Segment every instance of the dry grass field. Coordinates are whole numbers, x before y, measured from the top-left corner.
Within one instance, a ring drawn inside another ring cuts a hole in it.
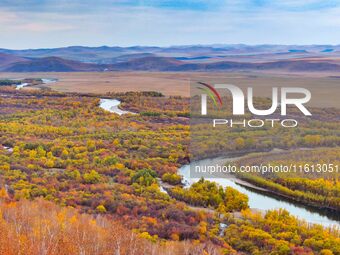
[[[205,81],[211,83],[225,83],[234,84],[242,88],[245,88],[250,86],[254,87],[254,92],[256,96],[271,96],[271,88],[275,86],[280,87],[301,87],[308,88],[312,94],[312,99],[309,106],[320,107],[340,107],[340,103],[338,97],[340,90],[340,75],[329,73],[265,73],[249,72],[245,73],[219,72],[212,73],[198,72],[79,72],[73,73],[0,73],[0,79],[7,78],[27,78],[31,77],[42,78],[58,78],[59,82],[45,85],[55,90],[65,92],[78,92],[99,93],[114,92],[137,91],[158,91],[168,96],[173,95],[177,95],[188,96],[190,92],[190,81]]]

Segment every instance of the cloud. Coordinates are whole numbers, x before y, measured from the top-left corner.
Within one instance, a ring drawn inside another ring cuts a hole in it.
[[[128,7],[132,8],[147,7],[162,9],[176,10],[205,11],[217,11],[223,9],[230,9],[247,11],[249,12],[256,11],[262,8],[269,8],[278,10],[295,11],[317,10],[328,9],[340,6],[340,0],[330,0],[326,1],[322,0],[302,0],[298,1],[294,0],[96,0],[95,2],[92,0],[2,0],[0,3],[0,8],[17,11],[36,12],[42,11],[60,13],[72,12],[85,13],[102,10],[115,7]]]
[[[298,11],[302,12],[308,10],[319,10],[330,9],[339,6],[340,1],[329,0],[331,1],[311,0],[296,1],[294,0],[287,0],[285,1],[272,1],[271,4],[274,7],[290,11]]]
[[[14,21],[18,18],[16,14],[11,12],[1,11],[0,9],[0,24],[3,24],[8,23]]]
[[[31,23],[25,23],[27,24],[18,25],[14,27],[16,30],[36,32],[49,32],[53,31],[54,32],[58,31],[73,30],[74,28],[75,27],[70,25],[64,24],[53,24]]]
[[[313,0],[294,1],[290,0],[224,0],[201,0],[175,1],[166,0],[162,1],[150,0],[139,1],[125,0],[112,1],[108,0],[96,0],[96,4],[89,0],[76,1],[62,0],[2,0],[0,4],[0,33],[6,33],[6,37],[0,43],[0,47],[18,48],[39,47],[56,47],[74,45],[86,45],[90,46],[105,45],[158,45],[163,46],[185,44],[224,44],[235,43],[258,44],[338,44],[340,40],[340,34],[334,32],[340,30],[340,9],[338,1],[327,1],[327,5],[321,1]],[[26,40],[18,40],[18,32],[21,37]]]
[[[0,31],[4,30],[16,32],[24,31],[29,32],[40,32],[57,31],[70,30],[75,28],[75,27],[62,21],[66,17],[62,15],[52,15],[52,16],[44,14],[37,15],[18,12],[0,11],[0,25],[1,23]]]
[[[214,8],[224,4],[224,1],[216,0],[136,0],[95,0],[95,4],[93,0],[72,0],[74,1],[66,0],[4,0],[0,2],[0,7],[7,8],[11,10],[15,10],[35,12],[43,10],[45,11],[56,12],[61,11],[66,12],[78,10],[78,11],[89,12],[112,7],[122,7],[126,6],[131,7],[148,7],[164,9],[189,10],[200,10],[202,11]]]

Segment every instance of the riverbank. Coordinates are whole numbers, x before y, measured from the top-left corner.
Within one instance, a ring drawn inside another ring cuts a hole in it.
[[[262,185],[250,178],[239,176],[240,180],[240,181],[236,182],[241,185],[255,190],[261,192],[265,192],[272,195],[279,197],[288,201],[293,202],[299,203],[307,207],[310,207],[316,209],[314,210],[319,210],[325,212],[326,214],[329,213],[339,214],[339,210],[336,208],[328,206],[321,206],[316,203],[310,202],[297,198],[296,197],[287,195],[281,192],[276,191],[271,189],[269,185]],[[275,185],[277,183],[271,182]],[[340,220],[340,215],[339,217],[339,222]]]
[[[210,174],[202,173],[202,177],[209,178],[213,175],[213,178],[226,178],[244,187],[250,188],[260,192],[265,192],[274,196],[279,197],[286,200],[290,202],[295,202],[307,207],[313,208],[313,209],[324,212],[325,214],[334,213],[339,213],[339,209],[329,206],[322,206],[316,202],[303,200],[293,196],[291,196],[277,190],[271,188],[272,185],[280,185],[267,179],[263,178],[263,182],[257,182],[256,179],[262,178],[249,174],[216,173]],[[242,159],[250,157],[268,156],[280,154],[281,155],[299,151],[306,151],[314,149],[312,148],[301,147],[303,148],[291,149],[283,149],[275,148],[271,150],[253,151],[255,150],[245,151],[241,151],[234,153],[229,153],[227,157],[218,157],[214,158],[214,163],[209,165],[219,165],[221,166],[227,163],[236,162]],[[200,160],[202,161],[209,161],[209,158],[205,159]],[[340,216],[335,219],[340,220]],[[269,185],[265,185],[266,182]]]
[[[290,213],[298,218],[314,224],[320,224],[326,227],[335,226],[340,227],[340,220],[337,213],[330,213],[304,204],[299,201],[292,200],[274,193],[268,189],[246,181],[229,174],[230,175],[214,176],[204,179],[217,183],[223,187],[229,186],[247,195],[249,199],[249,206],[253,209],[259,209],[264,211],[282,208],[286,209]],[[198,164],[217,164],[218,162],[221,164],[228,162],[234,162],[250,155],[245,153],[243,156],[233,157],[220,157],[201,160],[191,163]],[[200,179],[198,178],[200,177],[192,178],[190,172],[190,165],[185,165],[179,168],[178,172],[183,178],[183,187],[189,187]],[[283,153],[279,150],[276,149],[268,153]]]

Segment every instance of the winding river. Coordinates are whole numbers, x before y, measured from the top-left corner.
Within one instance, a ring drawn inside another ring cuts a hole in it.
[[[291,214],[302,220],[305,220],[310,223],[316,224],[320,224],[326,227],[333,226],[340,227],[340,220],[338,215],[327,214],[322,212],[285,199],[251,188],[251,186],[255,187],[255,186],[240,180],[234,177],[229,178],[205,178],[206,180],[213,181],[224,187],[229,186],[236,189],[249,197],[249,204],[250,208],[256,208],[264,211],[281,208],[286,209]],[[116,99],[101,99],[99,106],[103,109],[119,115],[128,114],[136,114],[131,112],[122,110],[118,108],[121,102]],[[245,155],[241,157],[218,157],[194,162],[195,165],[212,165],[235,161],[247,156]],[[199,180],[199,178],[190,178],[190,165],[184,165],[178,169],[178,173],[183,177],[183,183],[185,187],[188,187]],[[275,149],[269,153],[281,153],[280,149]],[[167,193],[165,189],[161,186],[161,192]]]
[[[42,84],[47,84],[57,82],[57,79],[44,78],[40,79],[42,80]],[[19,90],[27,86],[31,85],[31,83],[22,83],[17,85],[16,86],[16,90]],[[12,79],[15,80],[19,80],[17,79]]]
[[[116,99],[100,99],[100,108],[101,108],[107,111],[118,114],[118,115],[129,114],[135,114],[135,113],[123,110],[122,110],[118,107],[121,103],[122,102]]]
[[[19,90],[23,88],[24,87],[29,85],[29,83],[22,83],[18,85],[16,85],[16,90]]]
[[[224,187],[229,186],[236,189],[242,193],[246,194],[249,198],[249,204],[250,208],[254,208],[266,211],[267,210],[282,208],[286,209],[291,214],[310,223],[316,224],[320,224],[326,227],[333,226],[340,227],[340,222],[339,215],[329,215],[294,202],[288,201],[282,198],[262,192],[246,186],[242,185],[243,181],[233,177],[229,178],[205,178],[206,180],[213,181]],[[188,187],[199,180],[199,178],[190,178],[190,165],[184,165],[178,169],[178,173],[183,177],[183,183],[185,187]],[[195,165],[212,165],[234,161],[243,157],[230,157],[226,158],[218,157],[216,158],[207,159],[194,162]],[[249,186],[255,186],[250,184],[249,184]]]
[[[256,208],[264,211],[281,208],[286,209],[290,214],[295,216],[298,218],[314,224],[319,224],[325,227],[335,226],[340,228],[340,224],[339,217],[332,217],[294,202],[284,200],[276,196],[270,195],[242,185],[242,181],[233,177],[231,178],[206,178],[206,180],[215,182],[224,187],[231,187],[248,196],[250,208]],[[118,106],[122,103],[116,99],[106,99],[102,98],[100,101],[99,107],[105,110],[119,115],[130,114],[137,114],[132,112],[121,110]],[[185,187],[190,187],[193,183],[197,182],[200,178],[190,178],[190,165],[184,165],[178,169],[178,173],[183,177],[183,183]],[[217,162],[229,162],[237,160],[243,157],[229,157],[225,158],[221,157],[214,158],[197,161],[194,163],[197,165],[212,165],[221,164]],[[50,79],[42,79],[43,85],[57,81]],[[23,83],[15,87],[19,90],[31,84],[27,83]],[[228,226],[222,222],[220,225],[220,233],[222,234],[224,228]],[[5,146],[3,148],[9,152],[13,152],[13,149]],[[161,192],[167,193],[166,189],[161,186]]]
[[[285,199],[259,191],[241,184],[243,181],[233,177],[231,178],[205,178],[206,180],[213,181],[224,187],[228,186],[232,187],[245,194],[249,197],[249,204],[250,208],[254,208],[266,211],[267,210],[282,208],[286,209],[291,214],[310,223],[320,224],[326,227],[333,226],[340,227],[340,222],[339,215],[326,215],[326,214],[294,202],[285,200]],[[121,110],[118,106],[122,103],[116,99],[107,99],[101,98],[99,106],[103,109],[119,115],[128,114],[137,114],[132,112]],[[234,161],[243,157],[226,157],[228,158],[219,157],[215,158],[207,159],[194,162],[197,165],[214,165]],[[199,178],[190,178],[190,165],[184,165],[178,169],[178,172],[183,178],[184,187],[188,187],[199,180]],[[55,82],[58,81],[55,79],[42,79],[44,84]],[[28,83],[17,85],[16,89],[20,89],[28,85]],[[162,193],[167,191],[161,186]],[[249,186],[253,186],[250,183]]]

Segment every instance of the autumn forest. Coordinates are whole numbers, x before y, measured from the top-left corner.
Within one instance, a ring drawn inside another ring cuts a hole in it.
[[[308,223],[308,219],[299,219],[283,208],[265,211],[260,208],[250,208],[248,196],[232,187],[224,187],[213,181],[202,178],[189,187],[185,186],[177,169],[191,162],[192,153],[190,149],[190,101],[188,97],[168,96],[153,91],[97,94],[65,93],[42,89],[28,89],[18,90],[5,84],[0,87],[0,254],[44,254],[48,255],[71,254],[95,255],[122,254],[215,255],[219,254],[286,255],[340,255],[340,229],[336,226],[326,226]],[[202,157],[220,156],[221,152],[236,153],[250,153],[246,158],[233,162],[238,166],[244,164],[314,163],[321,161],[339,164],[340,152],[338,109],[320,109],[316,108],[316,119],[294,130],[283,130],[279,128],[243,132],[235,127],[220,140],[210,140],[196,148]],[[335,215],[340,211],[340,185],[338,172],[327,175],[294,173],[288,176],[280,174],[237,174],[237,178],[305,206],[329,211]],[[99,108],[100,98],[118,99],[122,102],[119,108],[135,113],[119,115]],[[207,136],[206,125],[201,123],[192,128],[201,136]],[[278,147],[284,152],[273,155],[265,153]]]

